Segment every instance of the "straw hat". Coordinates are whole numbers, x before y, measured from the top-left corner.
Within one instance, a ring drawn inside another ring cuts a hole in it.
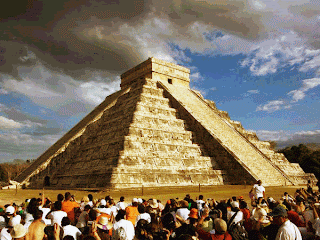
[[[158,208],[159,205],[156,199],[153,199],[149,201],[149,205],[153,208]]]
[[[108,217],[104,216],[101,216],[97,224],[97,227],[103,230],[107,230],[109,229],[108,226],[109,221]]]
[[[24,237],[27,233],[27,231],[22,224],[18,224],[16,225],[15,225],[12,229],[10,233],[13,239],[14,238],[20,238]]]

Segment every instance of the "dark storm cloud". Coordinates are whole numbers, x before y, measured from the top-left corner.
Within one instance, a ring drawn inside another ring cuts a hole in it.
[[[190,34],[188,27],[194,23],[199,22],[238,36],[249,39],[257,39],[268,36],[268,32],[276,31],[280,28],[297,31],[316,47],[318,43],[317,33],[319,34],[317,15],[320,9],[316,2],[303,0],[295,3],[291,1],[276,1],[268,2],[256,0],[252,1],[224,0],[226,1],[210,0],[205,1],[187,0],[155,1],[149,0],[114,0],[100,1],[96,0],[40,1],[23,0],[18,4],[14,1],[8,1],[0,14],[0,71],[11,74],[18,78],[16,68],[20,65],[32,66],[36,60],[26,57],[30,51],[37,55],[37,60],[51,70],[61,71],[77,79],[85,80],[87,72],[94,71],[108,71],[116,75],[146,59],[143,45],[139,45],[139,40],[131,38],[136,28],[143,27],[143,22],[156,17],[167,20],[174,25],[174,32],[169,35],[164,28],[162,34],[157,32],[159,41],[163,42],[172,40],[177,43],[197,37]],[[88,35],[88,31],[95,32],[94,27],[101,28],[103,38],[95,36],[100,33],[93,33]],[[126,25],[130,28],[131,33],[120,31],[120,27]],[[197,41],[198,45],[203,43]],[[192,48],[192,44],[188,47]]]

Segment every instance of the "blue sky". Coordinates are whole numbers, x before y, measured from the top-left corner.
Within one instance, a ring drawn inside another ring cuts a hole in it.
[[[280,146],[302,143],[320,142],[319,110],[320,104],[320,80],[319,76],[320,56],[320,4],[315,1],[272,0],[268,1],[253,0],[247,1],[184,0],[160,1],[151,0],[123,1],[98,1],[92,0],[74,1],[32,1],[22,0],[19,9],[12,3],[0,16],[0,162],[10,161],[17,158],[26,159],[36,158],[85,116],[107,96],[120,89],[120,74],[150,57],[155,57],[191,68],[191,87],[201,92],[205,98],[215,101],[218,108],[228,112],[232,120],[240,121],[247,130],[255,131],[261,140],[276,140]]]

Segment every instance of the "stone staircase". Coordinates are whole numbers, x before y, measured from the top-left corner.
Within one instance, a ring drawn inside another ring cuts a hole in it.
[[[40,182],[45,176],[50,175],[52,187],[59,186],[63,188],[98,188],[107,185],[121,188],[139,186],[158,186],[206,184],[217,185],[228,183],[226,172],[221,169],[214,159],[205,155],[200,145],[194,142],[192,132],[187,130],[187,126],[184,120],[180,119],[177,110],[171,107],[168,99],[163,97],[163,89],[157,87],[155,80],[141,78],[135,84],[131,84],[130,88],[118,97],[115,105],[102,113],[99,119],[89,123],[78,137],[68,143],[64,150],[52,158],[47,168],[33,177],[32,182],[37,183],[33,187],[40,187]]]
[[[239,162],[255,179],[261,179],[265,185],[278,185],[293,184],[293,183],[289,176],[285,173],[268,158],[258,147],[247,139],[258,140],[255,135],[256,134],[247,133],[245,137],[234,129],[243,127],[239,122],[227,121],[224,119],[230,119],[227,113],[222,111],[214,111],[211,109],[215,106],[209,104],[197,94],[188,88],[176,88],[168,83],[162,81],[158,84],[169,93],[168,94],[178,102],[199,123],[216,139],[218,139],[225,149],[233,155],[235,160]],[[267,144],[259,142],[262,148],[267,146]]]
[[[295,184],[300,185],[306,184],[308,180],[312,180],[314,182],[318,181],[313,174],[306,174],[300,166],[299,164],[294,163],[290,163],[282,153],[278,153],[271,149],[269,142],[264,141],[260,141],[254,132],[251,132],[244,129],[240,122],[234,121],[230,119],[229,115],[225,112],[217,109],[214,102],[209,100],[205,100],[211,108],[228,122],[242,135],[246,138],[262,152],[265,156],[269,158],[271,162],[284,172]],[[197,95],[201,97],[198,92]]]

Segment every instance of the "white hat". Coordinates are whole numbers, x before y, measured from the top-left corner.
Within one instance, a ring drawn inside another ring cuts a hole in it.
[[[138,202],[138,199],[137,198],[133,198],[132,201],[133,202]]]
[[[270,221],[266,218],[267,214],[266,210],[263,208],[256,208],[254,212],[253,217],[256,221],[259,221],[259,219],[263,219],[262,220],[261,222],[265,224],[269,223]]]
[[[239,202],[237,201],[232,201],[231,204],[232,207],[235,208],[239,208]]]
[[[140,198],[138,198],[138,203],[143,203],[143,200]]]
[[[101,199],[100,204],[102,206],[106,206],[107,203],[105,199]]]
[[[6,213],[10,214],[14,214],[15,210],[16,209],[12,206],[8,206],[5,211]]]
[[[18,224],[14,226],[13,227],[13,228],[10,233],[13,239],[14,238],[20,238],[24,237],[27,233],[27,228],[26,230],[22,224]]]
[[[153,200],[149,200],[149,205],[153,208],[158,208],[159,204],[158,206],[158,203],[156,199],[151,199]]]

